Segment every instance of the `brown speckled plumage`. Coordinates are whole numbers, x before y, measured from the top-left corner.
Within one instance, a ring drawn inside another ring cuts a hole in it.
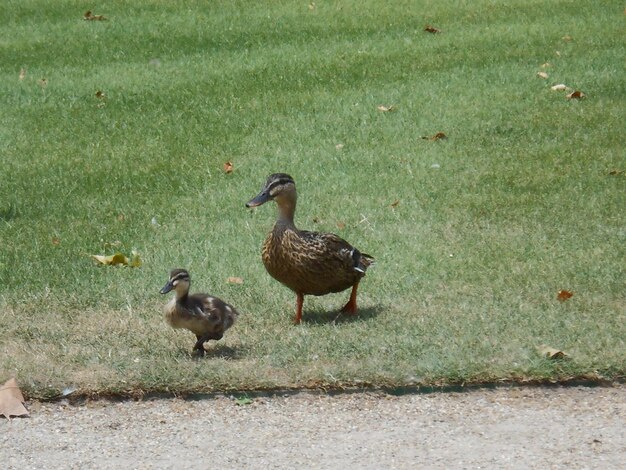
[[[174,328],[182,328],[187,329],[196,335],[197,341],[193,349],[194,354],[204,355],[204,343],[209,340],[218,340],[222,338],[225,331],[233,325],[239,314],[233,307],[216,297],[201,293],[189,294],[190,280],[189,272],[182,269],[173,269],[171,273],[167,284],[159,291],[164,294],[174,289],[176,293],[175,297],[164,307],[164,315],[167,323]]]
[[[352,287],[351,299],[342,310],[352,314],[356,312],[356,290],[359,282],[373,261],[371,256],[363,254],[335,234],[314,232],[299,230],[293,223],[297,197],[294,180],[287,174],[271,174],[264,187],[256,197],[247,203],[247,207],[253,207],[275,199],[279,209],[279,217],[264,243],[262,251],[263,263],[271,276],[295,292],[298,297],[296,324],[301,320],[301,308],[304,295],[323,295],[342,291]]]

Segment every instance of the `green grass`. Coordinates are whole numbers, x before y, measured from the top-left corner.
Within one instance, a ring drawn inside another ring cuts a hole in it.
[[[86,393],[183,392],[283,387],[478,383],[503,380],[562,380],[574,377],[621,378],[626,371],[625,230],[625,177],[608,172],[625,169],[624,15],[622,2],[568,1],[381,2],[377,1],[305,2],[108,1],[92,9],[109,21],[83,21],[85,3],[74,1],[8,0],[0,4],[0,156],[4,175],[0,189],[0,381],[14,375],[30,397],[51,397],[68,385]],[[359,288],[360,317],[334,320],[349,293],[306,298],[303,325],[291,325],[296,296],[267,275],[260,260],[260,246],[276,215],[273,206],[247,211],[243,204],[257,192],[269,172],[288,172],[296,179],[300,196],[296,222],[303,228],[336,232],[378,260]],[[239,322],[203,361],[191,360],[192,334],[167,328],[160,311],[166,299],[158,293],[171,267],[188,267],[196,289],[220,296],[244,312]],[[88,255],[139,250],[145,263],[140,269],[97,267]],[[534,347],[544,343],[568,352],[570,361],[552,362],[538,356]],[[582,90],[588,98],[570,101],[549,87],[558,82]],[[560,288],[575,292],[566,303],[555,300]],[[421,138],[441,131],[449,138],[435,142]],[[423,32],[426,23],[444,30],[440,35]],[[244,278],[242,286],[225,282],[229,275]],[[232,175],[221,170],[227,160],[235,165]],[[378,105],[394,105],[395,112],[378,112]],[[546,81],[535,76],[542,69],[550,75]]]

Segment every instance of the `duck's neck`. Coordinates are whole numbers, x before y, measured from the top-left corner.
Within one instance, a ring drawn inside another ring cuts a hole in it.
[[[278,209],[279,213],[277,223],[277,225],[288,227],[294,226],[294,218],[296,206],[296,200],[290,200],[288,201],[280,201],[278,204]]]
[[[184,303],[186,302],[188,298],[189,290],[187,289],[177,289],[175,292],[175,298],[177,303]]]

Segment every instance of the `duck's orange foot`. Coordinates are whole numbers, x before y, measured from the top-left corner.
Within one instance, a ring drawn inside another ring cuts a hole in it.
[[[302,317],[302,312],[304,296],[303,294],[297,293],[296,306],[296,314],[294,318],[293,323],[296,325],[300,324]]]
[[[354,284],[351,293],[350,298],[346,305],[340,311],[349,315],[355,315],[357,312],[357,304],[356,300],[357,294],[358,282]]]
[[[355,315],[357,312],[357,307],[356,303],[351,300],[341,309],[341,312],[346,314],[349,315]]]

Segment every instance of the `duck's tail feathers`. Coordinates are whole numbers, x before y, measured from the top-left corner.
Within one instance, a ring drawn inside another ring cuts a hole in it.
[[[354,269],[359,272],[364,274],[366,272],[367,268],[375,264],[374,258],[370,255],[363,253],[359,252],[355,247],[352,252],[352,257],[354,261]]]

